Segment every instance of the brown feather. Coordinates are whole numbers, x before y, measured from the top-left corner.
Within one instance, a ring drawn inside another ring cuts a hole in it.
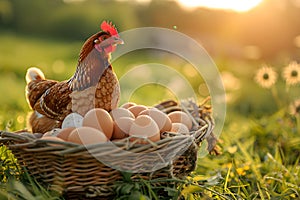
[[[55,87],[52,87],[45,92],[40,99],[39,105],[42,111],[44,111],[40,113],[43,114],[51,118],[58,120],[63,120],[70,112],[71,114],[71,100],[70,95],[72,92],[69,88],[69,87],[66,81],[56,83]]]
[[[44,133],[55,128],[57,128],[61,127],[61,123],[60,121],[54,120],[45,116],[43,116],[35,112],[31,112],[33,113],[29,113],[28,121],[28,125],[27,125],[30,131],[31,131],[34,133]]]
[[[49,80],[42,80],[38,79],[40,80],[34,80],[28,83],[28,84],[26,87],[26,97],[28,102],[31,107],[32,109],[40,97],[44,94],[44,92],[57,83],[57,81]]]
[[[99,32],[93,35],[86,40],[81,49],[78,62],[79,62],[79,63],[83,61],[93,49],[94,47],[94,41],[100,37],[102,35],[107,34],[107,33],[100,31],[102,32]]]

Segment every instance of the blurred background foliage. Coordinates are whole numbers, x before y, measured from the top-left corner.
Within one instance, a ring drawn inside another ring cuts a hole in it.
[[[99,23],[104,19],[108,19],[114,22],[121,32],[132,28],[148,26],[171,28],[175,26],[179,31],[189,35],[198,40],[212,53],[220,55],[255,58],[272,59],[280,57],[288,54],[296,57],[299,52],[299,45],[300,21],[299,23],[300,11],[299,2],[296,0],[265,0],[257,7],[248,12],[240,13],[221,10],[212,10],[200,8],[190,10],[182,8],[176,1],[167,0],[153,0],[147,3],[138,3],[134,0],[130,1],[100,0],[89,0],[83,1],[75,0],[29,0],[25,1],[11,0],[0,0],[0,19],[1,31],[9,30],[21,34],[36,36],[43,38],[51,38],[60,39],[66,41],[72,41],[83,40],[88,36],[98,30]],[[246,51],[251,51],[251,47],[257,47],[257,55],[245,55]]]

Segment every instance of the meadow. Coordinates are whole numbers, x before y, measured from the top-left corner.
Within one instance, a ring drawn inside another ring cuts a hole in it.
[[[209,155],[198,159],[197,169],[182,183],[180,188],[174,189],[180,191],[167,199],[177,199],[179,195],[187,199],[300,199],[300,114],[299,109],[300,103],[296,101],[299,93],[299,83],[287,86],[287,82],[281,75],[283,68],[287,65],[287,61],[277,62],[273,66],[277,74],[274,82],[270,87],[264,88],[254,81],[256,72],[261,66],[261,62],[234,60],[224,60],[217,57],[213,57],[222,75],[227,95],[227,111],[226,120],[217,145],[221,155]],[[82,42],[71,42],[30,37],[7,32],[0,34],[0,95],[0,130],[15,131],[26,127],[26,116],[30,110],[27,105],[24,94],[26,69],[30,66],[38,66],[44,71],[45,75],[51,79],[62,80],[69,78],[75,70],[78,55]],[[2,145],[0,151],[1,162],[0,175],[0,199],[62,199],[62,198],[33,180],[24,170],[19,168],[10,152]],[[152,52],[134,52],[117,60],[114,64],[114,69],[120,78],[134,67],[144,63],[158,62],[172,67],[181,73],[189,82],[196,93],[199,102],[209,94],[202,78],[198,75],[185,68],[191,68],[186,62],[167,54],[154,59]],[[173,93],[158,85],[153,84],[138,88],[131,97],[129,101],[151,105],[163,100],[175,97]],[[140,199],[160,199],[155,193],[155,188],[138,186],[132,182],[126,184],[132,184],[131,191],[123,189],[116,198],[123,199],[134,199],[135,195]],[[153,72],[152,76],[159,76],[159,72]],[[122,99],[123,103],[128,99]]]

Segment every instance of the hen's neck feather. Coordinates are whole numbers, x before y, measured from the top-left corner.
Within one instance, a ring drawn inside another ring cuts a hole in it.
[[[107,55],[101,54],[93,47],[88,54],[85,50],[82,50],[81,52],[75,74],[74,75],[69,81],[69,86],[72,91],[84,90],[85,89],[89,87],[94,86],[98,83],[101,77],[107,68],[111,66],[108,59]]]

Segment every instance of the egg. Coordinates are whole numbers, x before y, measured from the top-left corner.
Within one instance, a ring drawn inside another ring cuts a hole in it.
[[[176,111],[169,113],[168,116],[170,119],[172,123],[182,123],[186,125],[189,130],[191,130],[192,126],[192,121],[188,115],[184,112],[180,111]]]
[[[76,127],[70,127],[62,129],[61,128],[60,132],[55,136],[62,139],[66,141],[68,140],[68,137],[75,128]]]
[[[68,115],[65,118],[62,123],[62,127],[61,127],[62,129],[70,127],[81,127],[82,125],[83,118],[80,114],[76,113],[72,113]]]
[[[137,104],[132,102],[128,102],[124,104],[120,107],[123,108],[128,109],[128,108],[136,105]]]
[[[160,140],[160,132],[158,126],[152,118],[146,115],[140,115],[134,120],[131,126],[129,131],[129,135],[133,136],[137,138],[147,138],[154,142]],[[139,141],[139,143],[148,143],[145,141]]]
[[[114,129],[112,137],[112,139],[122,139],[128,136],[130,128],[134,120],[133,118],[129,117],[119,117],[121,118],[117,118],[114,122]]]
[[[44,133],[42,137],[56,137],[61,130],[62,129],[56,128],[54,129],[49,131],[45,133]]]
[[[113,120],[115,120],[122,117],[126,117],[135,118],[135,115],[134,117],[133,113],[128,110],[124,108],[117,108],[112,110],[111,109],[110,114]]]
[[[148,109],[146,106],[142,105],[134,105],[136,106],[132,106],[127,109],[131,112],[132,112],[135,117],[137,117],[139,114],[141,112]]]
[[[161,133],[163,132],[170,131],[172,126],[171,120],[170,119],[167,114],[155,108],[152,108],[145,110],[139,113],[139,115],[147,115],[151,117],[156,123],[158,126]]]
[[[81,127],[74,129],[70,134],[67,141],[71,142],[84,145],[100,143],[107,142],[108,140],[105,134],[99,130],[91,127]]]
[[[189,129],[188,128],[185,124],[181,123],[172,123],[171,132],[180,133],[189,133]]]
[[[112,136],[113,130],[113,121],[110,115],[106,110],[99,108],[94,108],[96,109],[92,109],[85,114],[82,125],[85,126],[94,128],[99,130],[103,132],[109,140]]]

